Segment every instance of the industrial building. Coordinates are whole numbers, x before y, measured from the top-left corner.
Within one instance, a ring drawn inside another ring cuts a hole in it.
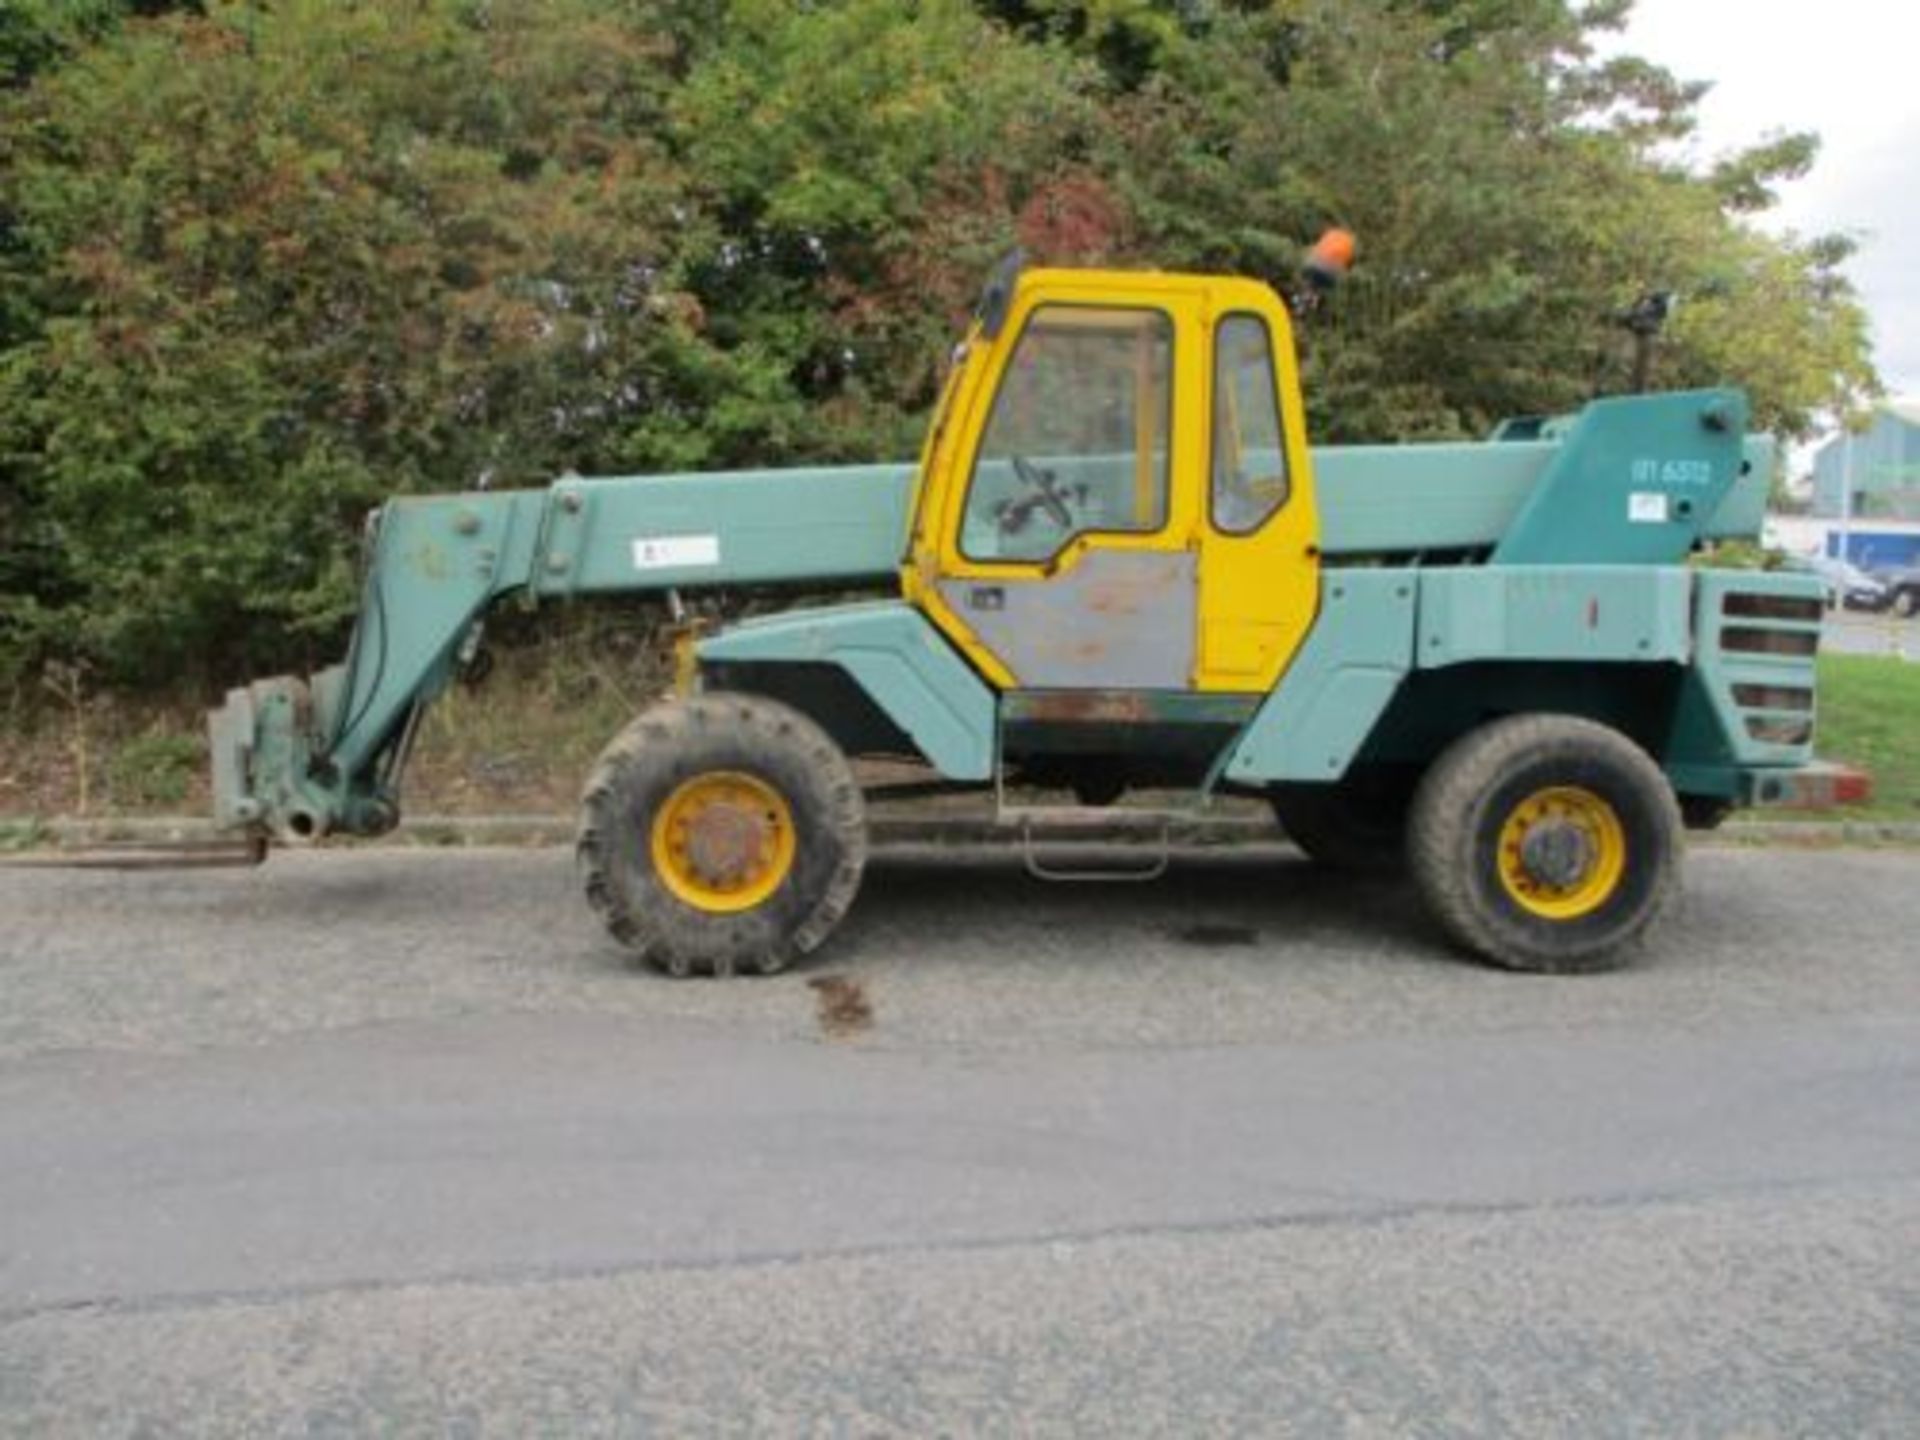
[[[1853,519],[1866,520],[1920,521],[1920,399],[1885,400],[1876,405],[1871,424],[1863,432],[1831,438],[1815,454],[1813,465],[1813,516],[1836,520],[1849,510]],[[1851,489],[1851,507],[1844,504],[1845,493]]]

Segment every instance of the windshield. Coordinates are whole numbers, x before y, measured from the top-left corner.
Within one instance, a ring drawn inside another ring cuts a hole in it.
[[[973,466],[962,523],[961,552],[973,560],[1033,562],[1048,559],[1077,535],[1091,531],[1151,534],[1164,526],[1167,508],[1171,385],[1172,325],[1165,313],[1149,309],[1048,305],[1033,312],[1007,365]]]

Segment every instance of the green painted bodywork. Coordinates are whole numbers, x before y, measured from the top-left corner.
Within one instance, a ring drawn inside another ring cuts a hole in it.
[[[1681,682],[1680,700],[1658,736],[1643,736],[1684,794],[1738,794],[1742,771],[1805,765],[1811,758],[1811,734],[1787,744],[1751,734],[1749,721],[1808,719],[1809,712],[1740,702],[1736,685],[1803,691],[1811,705],[1820,585],[1815,577],[1768,572],[1695,570],[1680,565],[1511,567],[1490,565],[1441,569],[1389,568],[1327,572],[1322,583],[1322,619],[1283,678],[1235,743],[1224,777],[1240,784],[1337,781],[1359,757],[1410,675],[1420,672],[1457,673],[1468,688],[1477,685],[1490,662],[1516,673],[1528,665],[1575,672],[1597,665],[1621,667],[1617,684],[1634,684],[1625,666],[1649,676],[1665,671]],[[1723,611],[1729,595],[1797,601],[1811,608],[1811,619],[1727,617]],[[1727,648],[1727,631],[1811,636],[1802,654],[1748,653]],[[1473,694],[1444,697],[1464,715],[1474,714]],[[1542,686],[1538,708],[1560,708]]]
[[[1676,564],[1682,561],[1698,541],[1711,533],[1710,523],[1741,474],[1748,406],[1741,392],[1726,390],[1596,400],[1579,415],[1495,547],[1490,561],[1496,565]]]
[[[1688,623],[1707,634],[1684,557],[1702,538],[1756,534],[1773,460],[1768,442],[1742,436],[1746,402],[1731,390],[1601,401],[1538,438],[1473,444],[1318,449],[1314,454],[1323,561],[1323,611],[1292,667],[1214,767],[1226,781],[1331,780],[1346,772],[1413,678],[1452,667],[1568,662],[1692,667],[1674,731],[1674,764],[1702,786],[1720,786],[1742,766],[1796,764],[1805,747],[1767,748],[1748,734],[1730,690],[1757,662],[1691,652]],[[346,662],[303,682],[285,677],[236,691],[212,720],[216,813],[223,822],[295,834],[378,831],[393,823],[411,730],[425,707],[451,683],[486,611],[507,596],[535,599],[718,587],[896,586],[907,545],[915,474],[908,464],[559,480],[547,490],[396,498],[374,518],[358,626]],[[896,600],[750,621],[700,642],[700,659],[718,664],[835,666],[949,779],[986,781],[998,762],[999,698],[929,622]]]
[[[1323,555],[1331,558],[1486,551],[1503,546],[1502,563],[1646,563],[1657,556],[1676,563],[1696,541],[1758,537],[1776,461],[1776,447],[1770,437],[1751,435],[1734,441],[1699,424],[1700,417],[1717,406],[1745,414],[1738,391],[1709,391],[1598,402],[1558,429],[1560,440],[1316,448],[1312,451]],[[1691,512],[1662,524],[1627,522],[1627,496],[1635,491],[1669,494],[1691,503]],[[1715,504],[1702,504],[1701,487],[1680,482],[1686,468],[1654,473],[1650,483],[1634,484],[1634,462],[1704,461],[1713,467]],[[1658,415],[1661,448],[1632,444],[1643,407]],[[1561,534],[1574,554],[1556,558],[1548,549]],[[1624,441],[1628,452],[1624,467],[1614,448]]]
[[[811,609],[746,621],[699,642],[697,652],[702,663],[829,664],[843,668],[940,773],[953,780],[986,781],[994,769],[997,697],[919,610],[899,600]]]
[[[1634,661],[1686,661],[1690,648],[1692,573],[1684,566],[1598,566],[1582,565],[1510,567],[1493,565],[1419,571],[1417,664],[1426,669],[1481,660]]]
[[[1371,488],[1357,473],[1345,487],[1319,467],[1330,554],[1340,545],[1395,554],[1417,532],[1431,549],[1474,550],[1476,530],[1501,525],[1487,563],[1426,568],[1332,569],[1323,576],[1321,616],[1300,653],[1234,746],[1222,773],[1236,783],[1333,781],[1342,777],[1366,745],[1411,672],[1486,664],[1695,665],[1697,632],[1701,636],[1692,703],[1683,702],[1674,755],[1710,754],[1722,769],[1806,762],[1811,744],[1784,747],[1756,742],[1732,707],[1730,684],[1711,678],[1729,666],[1696,608],[1748,580],[1692,571],[1683,563],[1699,542],[1720,534],[1757,534],[1772,450],[1744,435],[1747,405],[1738,391],[1703,391],[1596,401],[1548,441],[1504,441],[1481,447],[1487,480],[1475,486],[1459,468],[1460,493],[1423,504],[1417,492],[1429,477],[1464,464],[1457,447],[1429,447],[1427,479],[1408,469],[1393,486],[1413,529],[1405,538],[1392,533],[1395,515],[1384,501],[1341,512],[1341,496]],[[1381,466],[1391,451],[1368,457]]]
[[[1544,442],[1466,443],[1317,447],[1312,456],[1323,554],[1329,557],[1484,549],[1497,542],[1558,448]]]
[[[263,823],[285,833],[318,835],[336,828],[378,831],[397,817],[397,771],[405,746],[397,743],[405,720],[443,691],[453,675],[457,651],[478,617],[502,594],[527,587],[544,498],[540,491],[395,500],[371,524],[371,555],[356,628],[346,662],[316,675],[310,685],[286,677],[232,692],[211,723],[217,753],[252,725],[255,737],[239,756],[216,753],[214,798],[217,818],[226,823]]]
[[[1415,622],[1420,572],[1412,569],[1330,571],[1323,575],[1320,616],[1280,684],[1256,713],[1230,753],[1223,776],[1239,784],[1258,784],[1276,780],[1332,781],[1342,777],[1414,663]]]
[[[541,595],[623,592],[680,586],[766,586],[885,580],[895,575],[906,551],[914,471],[909,465],[874,465],[593,479],[566,478],[553,485],[543,509],[535,587]],[[710,540],[711,555],[675,564],[673,551],[698,552]],[[651,557],[635,548],[651,544]]]

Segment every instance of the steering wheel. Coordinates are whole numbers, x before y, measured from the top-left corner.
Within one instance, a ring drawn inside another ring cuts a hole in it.
[[[1050,517],[1064,530],[1071,530],[1075,523],[1064,496],[1059,490],[1052,472],[1036,465],[1021,455],[1012,454],[1009,458],[1017,477],[1037,492],[1037,498]]]

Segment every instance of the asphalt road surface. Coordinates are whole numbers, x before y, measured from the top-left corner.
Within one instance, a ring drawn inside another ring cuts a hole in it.
[[[1159,885],[1045,888],[999,859],[880,862],[848,927],[807,971],[767,981],[673,982],[631,970],[591,924],[558,851],[362,851],[277,857],[264,871],[132,875],[0,871],[0,1431],[24,1434],[1685,1434],[1911,1436],[1920,1432],[1920,855],[1711,849],[1692,856],[1686,900],[1633,970],[1577,980],[1504,975],[1449,956],[1399,886],[1325,878],[1283,851],[1188,861]]]

